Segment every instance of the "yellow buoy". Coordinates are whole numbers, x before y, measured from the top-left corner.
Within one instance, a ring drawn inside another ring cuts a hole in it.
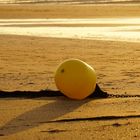
[[[59,65],[56,71],[55,76],[55,82],[57,87],[63,94],[72,99],[83,99],[90,95],[90,94],[94,92],[96,85],[96,76],[95,71],[91,66],[84,62],[78,59],[68,59]]]

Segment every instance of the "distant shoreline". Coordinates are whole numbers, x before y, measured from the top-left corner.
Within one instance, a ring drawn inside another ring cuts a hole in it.
[[[112,1],[107,1],[109,0],[104,1],[88,0],[83,1],[77,0],[46,0],[48,1],[44,0],[0,0],[0,4],[69,4],[71,5],[76,4],[76,5],[80,4],[84,5],[84,4],[88,5],[86,4],[140,4],[140,1],[138,0],[130,0],[122,1],[118,0]]]

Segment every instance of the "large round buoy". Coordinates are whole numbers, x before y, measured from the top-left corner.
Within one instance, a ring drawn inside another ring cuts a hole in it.
[[[68,59],[59,65],[56,71],[55,76],[55,82],[58,89],[66,96],[72,99],[79,99],[77,100],[83,99],[90,95],[90,94],[94,92],[96,85],[96,76],[95,71],[91,66],[84,62],[78,59]]]

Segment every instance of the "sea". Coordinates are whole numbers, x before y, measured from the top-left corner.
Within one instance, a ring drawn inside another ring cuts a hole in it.
[[[140,0],[0,0],[0,3],[7,4],[22,4],[27,3],[25,4],[36,3],[50,3],[65,4],[106,4],[117,3],[115,4],[120,3],[132,3],[130,4],[135,3],[140,3]]]
[[[81,18],[75,19],[67,19],[63,18],[59,19],[45,19],[47,18],[41,19],[37,18],[33,19],[0,19],[0,35],[23,35],[28,36],[47,37],[66,38],[83,39],[87,39],[94,40],[92,39],[105,40],[121,41],[134,42],[140,42],[140,17],[131,17],[121,18],[118,17],[114,18],[94,18],[90,19],[86,18],[80,19]],[[140,2],[140,0],[0,0],[1,3],[17,4],[28,3],[26,4],[33,3],[57,3],[62,4],[60,3],[70,4],[75,3],[79,4],[100,3],[98,4],[105,3],[126,3],[131,2],[131,4],[133,3]],[[103,25],[101,26],[96,27],[98,26],[97,25]]]

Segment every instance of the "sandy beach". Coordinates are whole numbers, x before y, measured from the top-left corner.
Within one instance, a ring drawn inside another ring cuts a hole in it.
[[[67,58],[78,58],[88,63],[95,69],[97,76],[97,82],[103,90],[116,95],[122,94],[129,95],[140,95],[139,86],[140,88],[140,73],[139,69],[140,65],[140,40],[139,36],[140,26],[140,13],[139,4],[127,4],[105,4],[81,5],[43,4],[7,5],[9,4],[0,5],[0,90],[7,91],[39,91],[45,89],[57,90],[54,80],[54,74],[58,65]],[[64,139],[73,140],[77,139],[86,140],[140,140],[140,100],[138,97],[128,98],[87,99],[79,101],[71,100],[64,97],[44,97],[32,99],[14,98],[0,98],[0,140],[23,140],[27,139],[40,140],[53,140]]]

